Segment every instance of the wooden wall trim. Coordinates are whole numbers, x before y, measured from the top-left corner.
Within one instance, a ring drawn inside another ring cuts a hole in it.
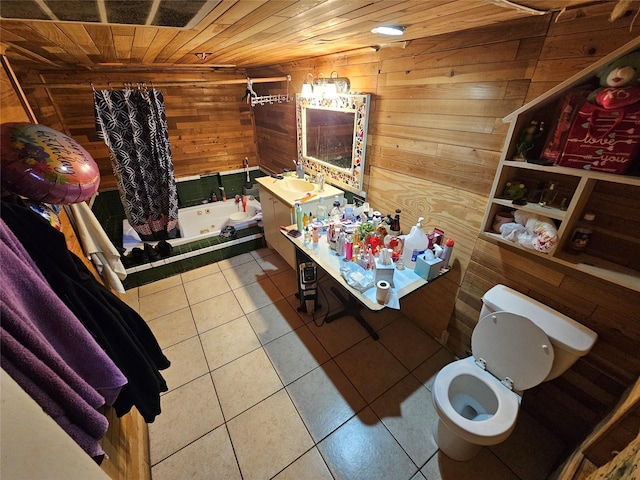
[[[26,115],[31,123],[38,123],[35,115],[16,76],[6,55],[2,52],[0,56],[0,62],[5,73],[10,83],[13,92],[19,101]]]

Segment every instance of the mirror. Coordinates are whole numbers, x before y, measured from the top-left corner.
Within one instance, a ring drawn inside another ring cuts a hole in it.
[[[298,158],[302,163],[306,172],[312,174],[325,173],[325,181],[339,187],[359,194],[362,189],[370,95],[340,95],[334,98],[305,98],[297,94],[297,110]]]

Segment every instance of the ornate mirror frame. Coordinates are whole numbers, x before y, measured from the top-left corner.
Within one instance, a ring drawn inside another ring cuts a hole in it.
[[[306,98],[296,94],[296,112],[298,159],[302,164],[306,172],[313,174],[324,173],[326,182],[338,187],[358,194],[362,192],[363,183],[370,98],[370,94],[357,94],[339,95],[334,98]],[[340,168],[318,159],[304,155],[304,143],[307,136],[305,131],[306,119],[306,109],[332,110],[342,112],[351,112],[355,113],[352,149],[352,158],[351,167],[346,169]]]

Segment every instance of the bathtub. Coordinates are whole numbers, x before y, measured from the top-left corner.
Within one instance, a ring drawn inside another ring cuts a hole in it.
[[[241,203],[236,204],[234,200],[226,200],[179,209],[179,225],[181,237],[167,241],[175,246],[218,235],[225,226],[230,225],[237,229],[243,229],[262,220],[262,209],[258,200],[248,200],[245,213]],[[142,247],[143,243],[137,233],[130,225],[126,218],[123,222],[123,248],[128,250],[135,247]],[[145,242],[153,245],[157,242]]]

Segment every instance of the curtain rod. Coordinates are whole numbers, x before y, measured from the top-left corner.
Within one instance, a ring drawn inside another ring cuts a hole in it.
[[[195,80],[179,82],[154,82],[150,81],[138,82],[133,82],[134,84],[143,83],[148,83],[150,88],[157,87],[190,86],[213,85],[247,84],[248,78],[238,78],[240,79],[218,80]],[[83,87],[85,86],[96,89],[110,89],[118,86],[112,83],[100,84],[94,83],[90,82],[74,83],[47,84],[45,83],[21,83],[22,88],[40,88],[57,89]],[[290,77],[285,76],[281,77],[249,78],[254,83],[266,83],[283,81],[287,81]],[[121,82],[123,86],[132,82]]]

